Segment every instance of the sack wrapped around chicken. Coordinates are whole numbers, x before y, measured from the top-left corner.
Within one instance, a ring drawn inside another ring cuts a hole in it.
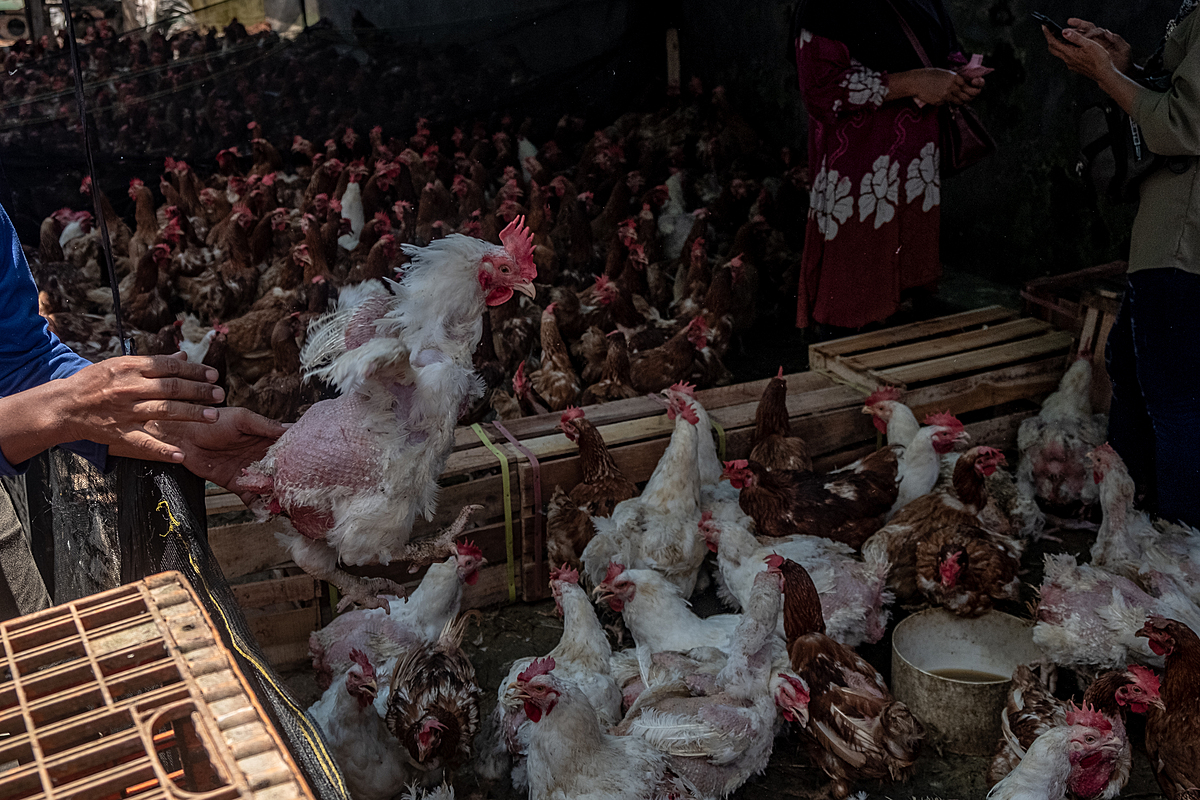
[[[337,388],[341,396],[314,404],[240,479],[242,487],[260,496],[251,506],[261,518],[284,514],[291,525],[279,537],[297,564],[310,574],[340,588],[344,607],[354,602],[367,607],[388,608],[378,593],[403,594],[393,581],[354,577],[337,566],[408,561],[426,563],[446,556],[451,539],[465,526],[465,512],[446,534],[431,542],[408,542],[417,513],[431,520],[437,506],[437,482],[452,447],[455,426],[462,409],[484,390],[471,362],[482,333],[482,316],[488,306],[503,304],[517,292],[534,296],[533,237],[519,216],[500,235],[503,247],[456,233],[422,247],[403,245],[411,260],[399,282],[383,279],[343,290],[337,308],[313,324],[301,358],[307,376],[325,379]]]

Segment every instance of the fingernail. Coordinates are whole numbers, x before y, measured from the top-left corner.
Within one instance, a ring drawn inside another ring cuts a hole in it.
[[[215,409],[204,409],[202,413],[205,419],[211,421],[216,421],[218,418],[218,411]]]
[[[177,451],[172,453],[171,460],[178,463],[184,461],[185,455],[181,452]]]
[[[223,400],[225,396],[224,390],[220,387],[216,387],[213,391],[213,397],[215,401],[219,402]]]
[[[206,370],[205,376],[208,381],[215,381],[220,376],[217,370],[210,368]]]

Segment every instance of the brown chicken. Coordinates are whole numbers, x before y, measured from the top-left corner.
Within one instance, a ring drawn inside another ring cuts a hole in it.
[[[754,519],[758,535],[775,537],[799,534],[829,538],[859,548],[882,524],[882,518],[897,497],[896,472],[896,448],[885,447],[862,460],[856,468],[823,475],[808,471],[769,471],[761,464],[752,460],[726,461],[723,475],[740,492],[739,503],[741,510]]]
[[[637,353],[630,358],[630,379],[632,387],[640,392],[647,393],[659,392],[677,383],[685,381],[690,377],[697,354],[707,346],[707,340],[704,333],[705,325],[702,317],[696,317],[686,326],[660,346]]]
[[[1021,665],[1014,672],[1007,704],[1001,718],[1002,732],[988,774],[989,783],[995,784],[1015,769],[1038,736],[1054,727],[1067,724],[1068,705],[1052,695],[1029,666]],[[1125,730],[1125,713],[1146,714],[1151,707],[1164,708],[1160,693],[1160,681],[1153,671],[1140,665],[1132,665],[1125,671],[1116,670],[1103,673],[1088,687],[1081,701],[1082,707],[1104,716],[1124,745],[1103,796],[1115,797],[1129,778],[1132,758],[1132,748]]]
[[[572,366],[567,348],[559,332],[555,315],[556,303],[550,303],[542,313],[540,335],[542,347],[542,365],[529,376],[532,387],[552,411],[563,411],[577,401],[581,388],[579,379]]]
[[[298,313],[278,320],[273,329],[271,339],[274,368],[255,383],[243,401],[239,404],[266,417],[284,422],[294,422],[308,405],[317,400],[315,390],[305,388],[300,367],[300,349],[296,341]]]
[[[163,244],[158,244],[143,252],[137,263],[134,274],[133,291],[123,309],[124,316],[129,324],[146,331],[157,331],[174,320],[175,316],[158,287],[160,274],[171,262],[170,246]]]
[[[803,730],[804,745],[813,761],[830,777],[832,795],[840,800],[848,796],[856,782],[866,779],[896,782],[911,778],[924,734],[924,728],[904,704],[893,699],[882,676],[853,650],[827,637],[819,595],[805,568],[795,562],[775,555],[768,557],[768,565],[782,570],[784,583],[783,621],[791,666],[808,685],[810,697],[808,706],[809,718]]]
[[[872,539],[865,547],[877,551],[892,564],[888,585],[900,600],[911,600],[921,590],[970,609],[977,603],[991,603],[977,596],[978,592],[999,591],[1015,578],[1015,567],[1007,579],[1008,567],[984,574],[968,575],[966,584],[959,581],[971,558],[979,557],[989,564],[1008,563],[1010,558],[998,554],[1018,547],[987,523],[982,514],[989,503],[985,479],[1004,459],[999,452],[989,447],[976,447],[961,455],[956,463],[949,489],[938,489],[917,498],[901,509]],[[967,542],[978,542],[979,551],[964,558],[955,553],[966,553]],[[918,557],[923,571],[918,576]]]
[[[584,390],[581,400],[582,405],[589,405],[641,396],[639,392],[630,385],[630,361],[624,334],[619,331],[614,331],[607,336],[608,348],[601,375],[598,381]]]
[[[1148,712],[1145,744],[1160,787],[1170,800],[1180,800],[1188,789],[1200,786],[1200,690],[1200,637],[1183,623],[1153,615],[1135,636],[1147,638],[1151,649],[1165,658],[1165,670],[1161,690],[1164,709],[1153,708]]]
[[[561,417],[559,427],[567,438],[578,444],[582,480],[569,493],[557,486],[549,504],[547,515],[547,549],[550,562],[557,565],[566,564],[577,570],[582,568],[579,557],[595,532],[591,516],[610,517],[617,503],[635,496],[637,492],[636,486],[622,475],[597,429],[585,417],[582,409],[570,408]]]
[[[807,445],[803,439],[792,435],[787,403],[787,384],[780,366],[778,375],[769,381],[756,411],[753,445],[749,458],[761,464],[768,470],[812,470],[812,462]]]
[[[481,690],[477,683],[474,667],[462,649],[462,639],[469,615],[463,615],[446,625],[436,642],[413,647],[399,659],[392,675],[385,719],[387,727],[400,741],[419,768],[426,771],[438,769],[453,770],[471,758],[473,739],[479,728],[479,701]]]

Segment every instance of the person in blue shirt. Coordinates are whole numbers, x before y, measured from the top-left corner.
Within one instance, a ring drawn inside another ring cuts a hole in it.
[[[241,408],[212,408],[224,399],[223,390],[214,384],[218,372],[201,364],[187,363],[185,355],[117,357],[93,364],[70,350],[49,330],[46,320],[38,314],[37,290],[13,225],[0,207],[0,476],[23,474],[31,458],[57,445],[83,456],[101,470],[108,470],[110,455],[180,463],[199,476],[236,492],[241,469],[262,457],[285,426]],[[8,496],[0,490],[0,619],[27,613],[49,605],[46,593]]]

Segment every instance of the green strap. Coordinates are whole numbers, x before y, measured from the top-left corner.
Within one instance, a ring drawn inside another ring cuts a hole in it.
[[[499,460],[502,472],[502,479],[505,521],[506,549],[508,572],[509,602],[516,602],[516,589],[513,528],[510,477],[508,460],[504,453],[492,443],[483,431],[479,423],[474,423],[471,428],[483,443]]]
[[[717,434],[717,450],[719,459],[724,463],[726,450],[726,434],[723,426],[710,416],[710,424]]]

